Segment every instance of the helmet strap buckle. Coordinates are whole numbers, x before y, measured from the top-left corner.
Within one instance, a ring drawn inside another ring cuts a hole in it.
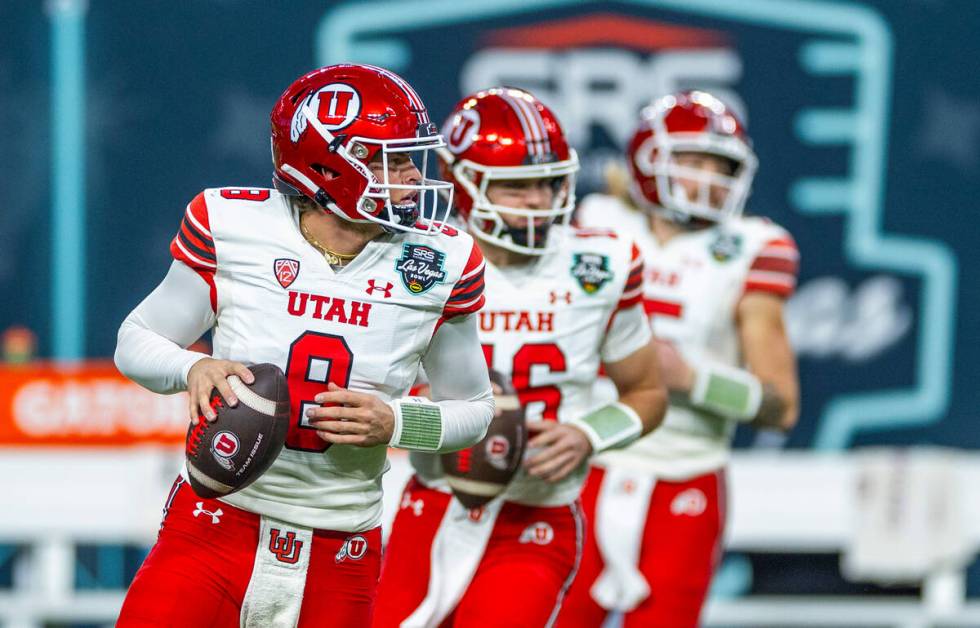
[[[343,143],[346,139],[348,135],[342,134],[337,134],[333,138],[328,145],[328,151],[332,153],[337,151],[337,150]]]

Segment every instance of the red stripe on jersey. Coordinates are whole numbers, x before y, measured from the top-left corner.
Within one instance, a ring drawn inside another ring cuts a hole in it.
[[[751,266],[749,271],[763,271],[784,273],[795,276],[798,270],[798,263],[794,260],[760,255],[755,260]]]
[[[638,292],[640,293],[633,296],[620,300],[616,307],[616,311],[627,309],[636,305],[642,302],[643,298],[642,291]]]
[[[642,263],[628,275],[626,282],[626,287],[624,288],[624,292],[628,292],[638,286],[642,285],[643,281],[643,266]]]
[[[574,236],[580,238],[603,237],[609,237],[614,239],[618,239],[618,234],[613,230],[597,228],[580,228],[574,231]]]
[[[206,230],[206,235],[210,238],[210,231],[209,216],[206,202],[204,192],[201,192],[188,204],[186,214],[192,216],[195,221]]]
[[[636,267],[638,261],[642,263],[642,255],[639,249],[634,242],[631,249],[631,268]]]
[[[623,288],[622,296],[617,306],[617,310],[628,308],[640,302],[643,296],[643,271],[644,269],[643,260],[637,247],[634,242],[631,246],[631,269]]]
[[[782,238],[778,238],[771,240],[767,242],[764,248],[769,247],[788,247],[796,250],[797,246],[793,238],[787,235],[786,237]]]
[[[744,288],[745,292],[756,291],[767,292],[785,298],[791,295],[795,290],[799,268],[799,252],[793,239],[788,235],[768,241],[754,260],[749,270]]]
[[[475,312],[482,308],[485,302],[484,292],[484,275],[485,263],[482,253],[476,243],[474,242],[468,259],[460,278],[455,285],[444,307],[443,318],[450,318]]]
[[[753,263],[753,268],[759,260],[768,259],[776,259],[793,262],[796,265],[799,260],[799,253],[796,245],[792,238],[787,235],[786,237],[774,239],[767,242],[757,254],[756,259]]]
[[[460,280],[466,279],[473,275],[475,270],[483,266],[484,264],[484,258],[482,252],[474,240],[472,244],[470,254],[463,271],[460,276]]]
[[[675,302],[664,301],[656,299],[644,299],[644,309],[648,316],[655,315],[661,315],[676,318],[681,318],[683,311],[683,304]]]
[[[214,272],[217,265],[213,238],[211,234],[206,202],[203,191],[195,197],[187,206],[179,231],[170,244],[170,252],[174,259],[183,263],[192,269],[208,284],[212,309],[216,311],[216,289],[214,281]]]
[[[787,298],[793,294],[795,287],[795,282],[792,284],[771,282],[755,281],[746,281],[744,292],[754,292],[752,291],[771,293],[783,298]]]
[[[185,263],[192,268],[213,270],[216,266],[215,248],[210,228],[208,212],[203,191],[195,197],[188,205],[179,230],[171,244],[171,252],[175,258]]]

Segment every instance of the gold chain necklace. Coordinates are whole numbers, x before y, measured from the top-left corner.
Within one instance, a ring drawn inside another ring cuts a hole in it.
[[[332,266],[341,266],[354,259],[358,253],[350,254],[343,254],[332,251],[319,242],[309,231],[301,217],[300,222],[301,232],[306,240],[323,255],[328,264]]]

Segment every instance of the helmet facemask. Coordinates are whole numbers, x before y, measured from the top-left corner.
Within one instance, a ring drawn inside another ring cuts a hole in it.
[[[527,255],[543,255],[555,249],[560,243],[560,238],[552,237],[551,226],[557,224],[564,226],[569,223],[575,207],[575,178],[580,165],[573,149],[567,160],[532,165],[510,166],[486,166],[464,159],[453,164],[452,171],[455,178],[473,201],[467,220],[468,230],[477,237],[505,249]],[[548,208],[519,208],[493,203],[487,193],[490,185],[496,182],[523,179],[552,179],[552,206]],[[526,226],[516,227],[509,225],[504,217],[511,217],[526,220]],[[534,224],[544,218],[543,224]]]
[[[757,167],[757,159],[745,143],[736,137],[697,133],[669,133],[656,132],[641,144],[634,157],[637,168],[642,175],[654,180],[660,205],[654,208],[676,222],[689,222],[692,218],[715,222],[720,222],[741,215],[751,190],[752,183]],[[678,164],[677,155],[684,153],[699,153],[719,157],[733,164],[731,175]],[[718,205],[711,200],[711,188],[722,188],[725,192],[724,201]],[[695,182],[697,191],[692,200],[679,178]],[[644,199],[637,189],[632,196],[638,199]]]

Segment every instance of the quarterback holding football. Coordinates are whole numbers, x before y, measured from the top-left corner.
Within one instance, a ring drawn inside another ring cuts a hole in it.
[[[122,372],[155,392],[189,391],[189,419],[221,423],[222,408],[247,402],[233,391],[234,377],[249,385],[255,380],[247,365],[269,362],[285,374],[290,405],[284,447],[269,469],[243,489],[213,500],[197,495],[187,481],[187,469],[176,482],[167,501],[159,537],[131,585],[117,625],[218,626],[370,626],[380,565],[381,476],[387,470],[387,446],[438,453],[469,447],[482,438],[494,413],[491,388],[479,343],[475,314],[483,304],[483,257],[471,237],[441,222],[452,184],[425,175],[443,141],[415,90],[393,72],[364,64],[323,67],[298,79],[282,94],[271,114],[275,188],[222,188],[205,190],[191,201],[170,249],[174,260],[164,280],[126,319],[119,332],[116,362]],[[431,383],[431,400],[407,397],[422,363]],[[183,349],[210,329],[214,348],[212,357]],[[226,434],[213,451],[234,448]],[[195,443],[194,451],[207,456],[209,443]]]

